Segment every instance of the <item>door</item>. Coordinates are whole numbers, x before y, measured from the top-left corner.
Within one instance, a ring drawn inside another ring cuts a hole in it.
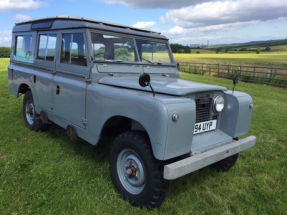
[[[87,47],[86,43],[85,30],[68,30],[66,31],[61,31],[60,34],[61,41],[60,42],[60,55],[57,61],[56,66],[56,73],[53,79],[53,109],[54,117],[58,117],[75,125],[80,127],[85,128],[85,122],[82,121],[86,118],[85,108],[86,100],[86,91],[88,83],[86,82],[85,78],[89,73],[90,69],[87,65]]]
[[[36,100],[39,106],[47,111],[52,112],[51,106],[52,100],[52,94],[51,89],[52,91],[53,71],[55,70],[56,54],[57,32],[51,31],[39,31],[37,37],[37,46],[34,65],[36,69],[35,68],[33,80],[35,88],[35,94]]]

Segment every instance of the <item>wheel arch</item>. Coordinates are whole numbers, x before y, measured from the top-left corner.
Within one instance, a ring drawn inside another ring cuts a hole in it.
[[[136,120],[129,117],[118,115],[114,115],[116,116],[112,116],[105,121],[105,123],[104,123],[100,133],[100,137],[109,136],[116,136],[123,132],[130,130],[137,130],[141,131],[146,132],[150,140],[150,138],[148,132],[142,124]]]
[[[24,94],[28,91],[30,91],[33,95],[33,93],[30,86],[25,83],[21,83],[23,84],[20,84],[18,89],[17,98],[18,98],[20,93],[23,94]]]

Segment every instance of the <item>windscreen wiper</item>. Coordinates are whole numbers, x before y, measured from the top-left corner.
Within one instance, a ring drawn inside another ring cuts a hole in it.
[[[145,58],[142,57],[140,58],[150,63],[156,64],[154,63],[158,64],[162,64],[160,61],[156,62],[151,61]]]
[[[145,58],[142,57],[140,58],[150,63],[154,63],[153,62]]]
[[[122,62],[122,60],[117,60],[103,59],[94,59],[94,62],[97,61],[112,62]]]

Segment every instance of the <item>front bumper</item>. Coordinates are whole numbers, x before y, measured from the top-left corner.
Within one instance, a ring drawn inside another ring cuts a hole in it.
[[[175,179],[190,173],[207,166],[226,158],[245,150],[252,147],[256,144],[256,136],[249,136],[249,137],[242,139],[238,141],[227,144],[205,152],[198,155],[193,156],[164,166],[164,178],[170,180]]]

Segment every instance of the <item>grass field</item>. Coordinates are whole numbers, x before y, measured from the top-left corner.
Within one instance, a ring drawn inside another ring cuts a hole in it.
[[[72,141],[65,134],[65,130],[53,124],[48,132],[32,132],[25,125],[22,114],[22,97],[16,99],[8,92],[7,75],[7,67],[10,59],[0,59],[0,169],[0,214],[123,214],[243,214],[286,214],[287,208],[287,129],[287,96],[286,89],[240,82],[236,89],[250,94],[254,101],[254,110],[252,122],[249,134],[257,136],[257,143],[256,147],[241,153],[235,166],[228,173],[218,173],[207,168],[198,171],[171,182],[170,191],[166,200],[160,207],[153,210],[141,209],[133,207],[127,202],[122,200],[119,194],[115,190],[110,177],[108,156],[111,143],[111,139],[102,139],[99,145],[93,146],[84,141],[78,142]],[[232,84],[230,80],[187,74],[179,74],[183,79],[224,86],[231,90]]]
[[[272,46],[270,52],[262,51],[259,55],[254,52],[240,52],[240,51],[228,53],[222,52],[216,54],[215,51],[207,50],[203,49],[199,49],[200,54],[196,54],[196,49],[192,49],[191,54],[173,54],[175,59],[178,61],[183,61],[204,62],[209,63],[240,64],[264,65],[273,66],[282,66],[287,67],[287,45],[280,46]],[[248,47],[251,48],[253,47]]]

